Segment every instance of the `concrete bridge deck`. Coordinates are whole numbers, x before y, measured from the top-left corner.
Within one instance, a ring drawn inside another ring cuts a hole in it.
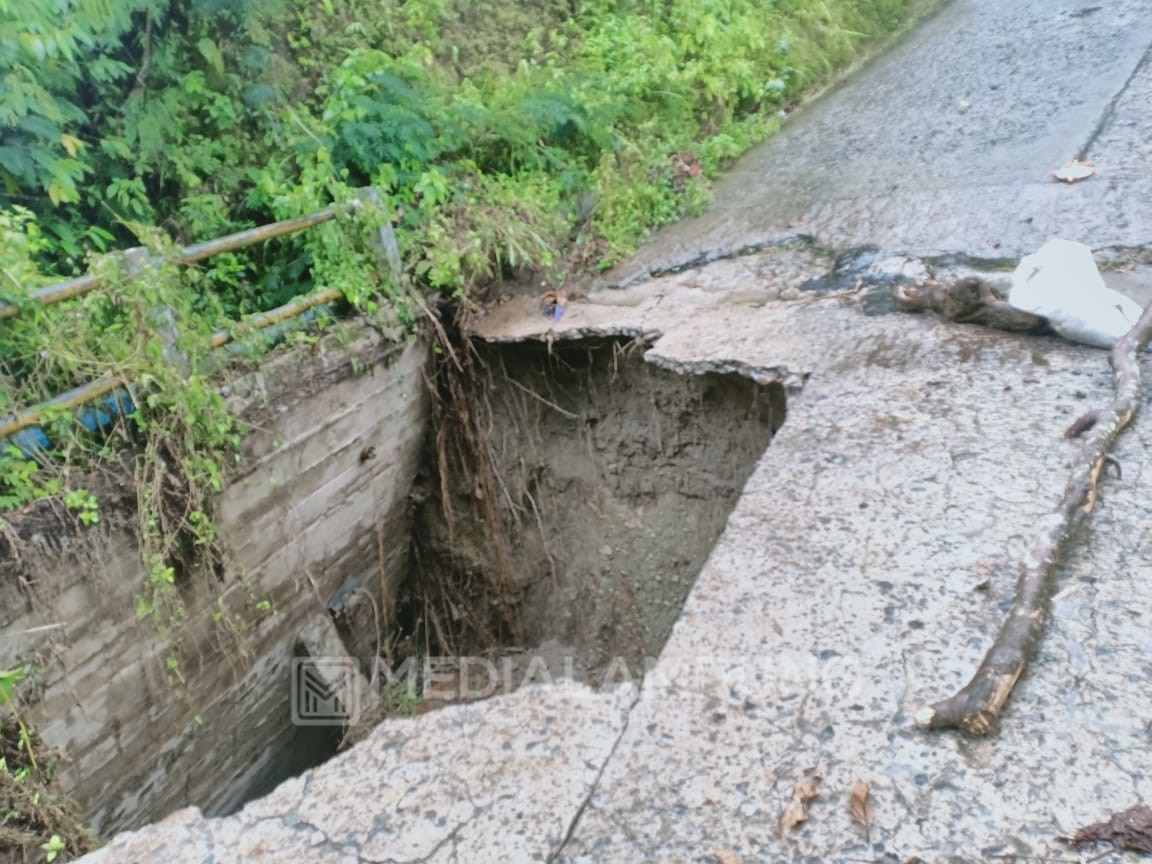
[[[385,723],[354,748],[227,818],[205,820],[193,809],[113,841],[85,861],[552,862],[970,861],[990,852],[1076,861],[1054,838],[1152,796],[1152,534],[1152,424],[1139,417],[1117,448],[1124,478],[1106,480],[1098,509],[1063,570],[1048,635],[992,738],[977,740],[917,730],[911,714],[965,683],[996,631],[1039,520],[1059,500],[1076,446],[1060,436],[1069,420],[1112,393],[1105,353],[1043,337],[1009,335],[888,311],[872,276],[919,272],[924,256],[1015,259],[1057,234],[1121,256],[1152,248],[1152,67],[1145,1],[954,0],[881,59],[789,120],[783,134],[736,165],[707,214],[672,227],[552,325],[530,300],[510,301],[479,323],[479,336],[502,340],[622,333],[650,338],[648,360],[689,373],[731,368],[790,387],[787,422],[759,461],[657,664],[641,684],[596,691],[568,682]],[[795,781],[808,768],[824,777],[808,822],[781,839],[776,826]],[[825,292],[810,291],[831,256],[866,244],[879,250]],[[848,814],[848,787],[859,778],[870,783],[875,820],[869,833]],[[1100,175],[1071,187],[1052,181],[1050,171],[1075,156],[1093,159]],[[1144,269],[1114,277],[1143,303],[1152,293]],[[648,274],[694,262],[726,258],[667,277]],[[727,258],[734,250],[774,243],[758,253]],[[810,235],[822,252],[786,239]]]

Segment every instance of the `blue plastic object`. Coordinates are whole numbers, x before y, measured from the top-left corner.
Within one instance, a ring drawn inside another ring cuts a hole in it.
[[[89,432],[94,433],[110,427],[117,417],[129,415],[135,411],[135,405],[127,389],[118,389],[86,407],[77,418],[78,423]],[[21,430],[10,437],[0,442],[0,451],[9,444],[16,446],[25,458],[32,458],[35,453],[51,449],[52,442],[48,434],[42,426],[34,425]]]
[[[91,434],[109,427],[117,417],[130,415],[137,409],[128,390],[121,388],[87,405],[77,416],[77,422]],[[0,441],[0,453],[10,444],[18,447],[25,458],[31,458],[34,453],[49,450],[52,446],[51,438],[41,425],[32,425]],[[332,308],[329,303],[304,311],[295,317],[292,323],[281,321],[259,331],[266,344],[272,345],[281,341],[289,330],[301,326],[306,326],[319,318],[322,313],[330,313]],[[46,402],[42,407],[56,405],[74,398],[83,388],[78,388]],[[223,349],[233,353],[243,353],[246,347],[241,343],[229,342]]]
[[[19,448],[24,458],[31,458],[32,452],[48,449],[51,440],[40,426],[33,426],[20,431],[2,443],[6,446],[11,444]]]

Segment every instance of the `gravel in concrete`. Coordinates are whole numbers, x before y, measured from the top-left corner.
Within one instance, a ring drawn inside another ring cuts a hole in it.
[[[118,836],[100,850],[82,859],[89,864],[127,864],[131,862],[246,864],[293,862],[316,864],[348,864],[352,862],[524,862],[539,861],[562,842],[618,740],[635,696],[634,684],[598,693],[570,681],[544,687],[531,686],[483,704],[454,706],[415,718],[393,720],[378,727],[371,737],[319,768],[288,782],[231,817],[205,820],[195,807],[179,811],[160,823]]]

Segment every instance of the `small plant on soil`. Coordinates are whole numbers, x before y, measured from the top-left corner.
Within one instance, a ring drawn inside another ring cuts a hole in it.
[[[61,796],[53,780],[57,758],[23,721],[16,706],[15,688],[26,676],[26,669],[0,670],[0,850],[8,853],[13,861],[41,861],[70,860],[96,848],[95,839],[77,816],[72,805]]]

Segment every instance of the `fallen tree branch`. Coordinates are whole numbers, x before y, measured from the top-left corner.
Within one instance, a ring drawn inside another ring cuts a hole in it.
[[[1138,357],[1152,337],[1152,303],[1148,304],[1135,326],[1114,345],[1109,358],[1115,377],[1115,397],[1106,409],[1087,412],[1069,428],[1066,435],[1073,438],[1092,430],[1075,463],[1062,500],[1043,526],[1042,539],[1033,557],[1019,577],[1011,610],[997,637],[971,681],[951,698],[920,709],[915,716],[916,723],[930,729],[958,728],[971,735],[980,736],[988,734],[1037,646],[1048,612],[1048,602],[1063,551],[1069,539],[1092,512],[1097,499],[1097,482],[1106,465],[1114,461],[1109,452],[1120,432],[1132,421],[1140,400],[1141,378]]]
[[[1108,851],[1128,851],[1152,853],[1152,808],[1145,804],[1137,804],[1121,812],[1112,814],[1108,820],[1092,824],[1079,829],[1072,837],[1058,836],[1056,840],[1076,847],[1097,843],[1110,843],[1114,849]]]
[[[903,311],[914,312],[933,311],[950,320],[965,323],[972,323],[1015,332],[1046,332],[1050,329],[1046,318],[1014,308],[988,283],[976,277],[968,277],[950,282],[924,281],[897,285],[892,296]]]

